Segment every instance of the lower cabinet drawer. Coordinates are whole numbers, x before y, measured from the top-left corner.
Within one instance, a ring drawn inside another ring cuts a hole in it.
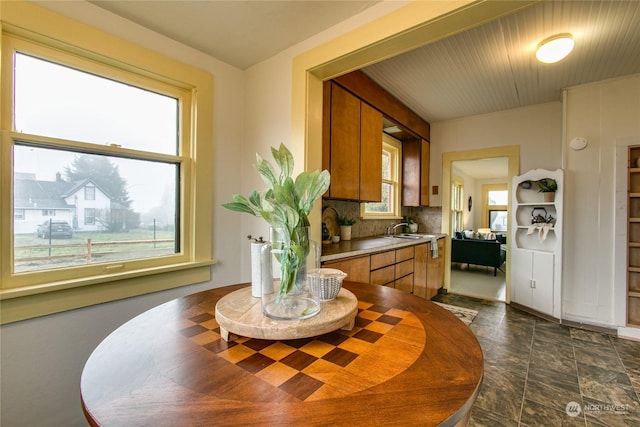
[[[369,283],[370,279],[370,256],[363,256],[344,260],[332,261],[326,262],[322,264],[323,267],[339,269],[347,274],[346,280],[356,282]]]
[[[391,251],[384,252],[372,255],[371,256],[371,270],[376,270],[383,267],[395,264],[395,251],[391,250]]]
[[[395,284],[395,288],[399,290],[405,291],[410,293],[413,292],[413,274],[409,274],[409,275],[403,277],[399,279],[396,279]]]
[[[410,247],[404,248],[396,250],[396,254],[395,259],[396,262],[399,262],[414,258],[414,247],[412,246]]]
[[[413,258],[396,264],[395,275],[395,279],[400,278],[405,276],[414,272],[414,262]]]
[[[377,270],[371,271],[370,279],[370,283],[376,285],[384,285],[394,281],[395,277],[394,275],[395,265],[391,265]]]

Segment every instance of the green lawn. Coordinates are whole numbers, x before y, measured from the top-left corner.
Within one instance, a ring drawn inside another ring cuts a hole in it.
[[[154,240],[154,233],[150,230],[138,229],[127,232],[114,233],[100,232],[75,232],[72,239],[52,239],[35,237],[35,234],[19,234],[14,237],[14,263],[16,272],[72,265],[79,265],[88,263],[88,240],[91,239],[91,263],[138,258],[144,258],[174,253],[174,232],[168,231],[156,231]]]

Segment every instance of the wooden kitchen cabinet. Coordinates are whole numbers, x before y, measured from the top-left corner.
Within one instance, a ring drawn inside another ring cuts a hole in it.
[[[372,270],[370,276],[370,284],[388,286],[394,287],[395,275],[395,265],[390,265],[376,270]]]
[[[437,239],[438,253],[438,257],[433,259],[430,244],[428,244],[427,261],[427,293],[426,298],[430,299],[438,293],[438,290],[444,286],[444,272],[445,242],[445,238]]]
[[[390,265],[395,264],[395,250],[383,252],[371,255],[371,270],[375,270]]]
[[[394,287],[397,289],[402,290],[409,293],[413,292],[414,278],[414,258],[400,262],[395,265],[395,276]]]
[[[370,283],[370,256],[365,256],[324,262],[321,266],[328,268],[333,268],[341,270],[347,274],[346,280],[364,283]]]
[[[335,83],[325,81],[325,105],[323,109],[323,168],[329,170],[331,177],[331,183],[327,197],[336,199],[360,201],[381,201],[382,171],[382,128],[383,124],[382,113],[375,109]]]
[[[414,246],[388,251],[371,255],[371,273],[370,271],[371,284],[388,286],[408,292],[413,292],[414,256]]]
[[[444,273],[445,239],[441,237],[438,241],[438,258],[432,258],[431,243],[424,243],[376,253],[370,255],[323,262],[323,267],[336,268],[341,270],[348,274],[347,280],[362,282],[378,285],[392,287],[428,299],[432,298],[444,284]]]
[[[426,299],[430,299],[436,295],[439,289],[443,287],[444,283],[444,263],[445,239],[438,239],[438,258],[432,258],[431,243],[417,245],[415,248],[414,277],[414,289],[413,293]]]
[[[402,200],[403,206],[429,206],[429,172],[430,150],[430,143],[423,139],[413,139],[403,141],[403,167]]]

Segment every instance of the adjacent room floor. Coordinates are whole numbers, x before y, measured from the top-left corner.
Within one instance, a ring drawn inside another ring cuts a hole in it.
[[[452,263],[451,268],[451,286],[449,292],[453,294],[469,296],[495,301],[506,301],[506,293],[505,274],[503,270],[498,269],[494,277],[494,267],[489,267],[470,265],[466,264]]]
[[[504,303],[451,294],[439,294],[432,300],[480,311],[470,326],[481,344],[485,360],[485,371],[480,393],[473,407],[470,426],[640,426],[640,343],[621,339],[605,334],[568,327],[544,320],[512,308]]]

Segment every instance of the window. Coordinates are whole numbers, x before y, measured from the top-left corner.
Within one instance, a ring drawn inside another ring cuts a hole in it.
[[[95,209],[93,208],[85,208],[84,211],[84,224],[87,225],[93,225],[96,223],[95,220]]]
[[[3,9],[2,82],[10,96],[2,96],[2,149],[0,153],[1,168],[11,173],[0,175],[0,267],[0,288],[3,323],[91,304],[209,280],[211,257],[211,194],[207,186],[211,181],[211,166],[196,167],[194,158],[211,158],[213,76],[26,2],[14,2]],[[53,304],[28,304],[48,292],[61,292]],[[43,216],[54,219],[47,230],[42,231]]]
[[[483,200],[482,223],[494,232],[502,232],[507,231],[507,223],[508,213],[507,209],[508,203],[508,193],[507,184],[486,184],[482,186],[483,196]]]
[[[31,136],[14,138],[14,206],[29,210],[41,205],[66,209],[66,215],[57,216],[75,225],[74,242],[32,239],[38,224],[27,220],[14,229],[14,248],[13,271],[18,272],[59,268],[88,264],[159,257],[178,253],[180,249],[177,234],[176,217],[181,160],[177,157],[179,138],[180,100],[188,97],[179,90],[158,85],[152,80],[144,79],[145,87],[172,93],[159,93],[128,83],[134,78],[124,73],[114,73],[120,80],[95,75],[89,63],[86,71],[17,51],[15,55],[15,103],[14,118],[16,130]],[[172,214],[173,218],[163,218],[166,228],[145,227],[145,223],[155,220],[160,209]],[[107,250],[99,251],[99,245],[112,241]],[[55,216],[55,211],[44,209],[43,216]],[[20,178],[26,176],[36,177],[25,183]],[[57,138],[56,143],[49,143],[46,138]]]
[[[450,223],[451,227],[451,236],[455,235],[455,231],[456,232],[462,231],[463,227],[463,184],[457,181],[453,181],[451,189],[451,219]]]
[[[508,213],[506,210],[489,210],[489,228],[493,231],[507,231],[507,227]]]
[[[401,217],[401,172],[402,142],[388,135],[383,134],[382,155],[382,198],[381,202],[370,202],[361,204],[361,216],[365,219],[378,219],[397,218]]]
[[[90,185],[86,185],[84,189],[84,199],[87,200],[95,200],[95,187]]]

